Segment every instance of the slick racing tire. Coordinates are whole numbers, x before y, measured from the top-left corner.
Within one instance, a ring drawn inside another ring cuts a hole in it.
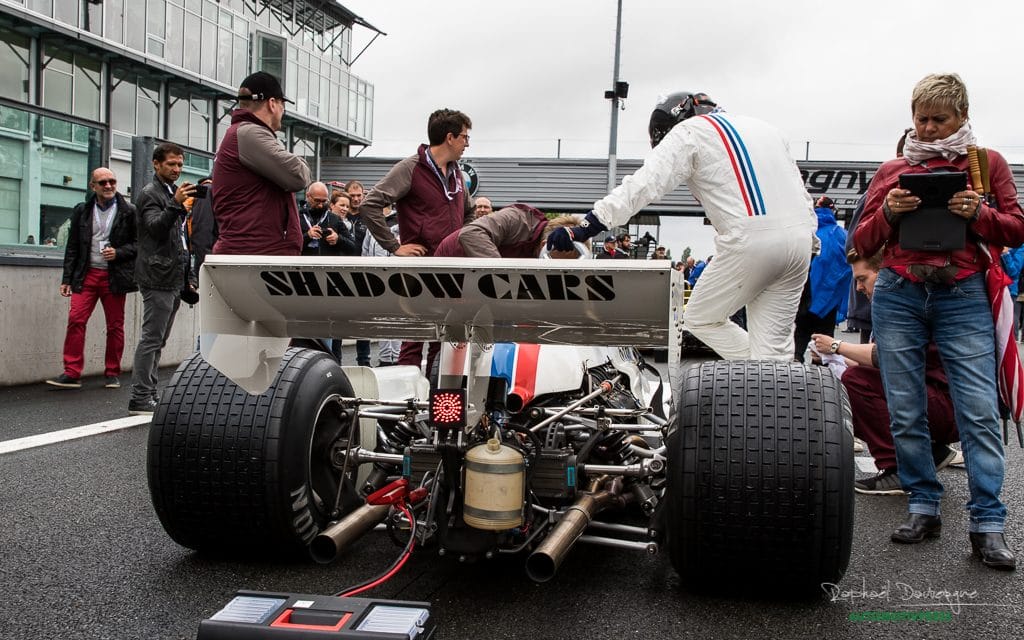
[[[347,436],[351,422],[342,409],[338,399],[354,395],[348,379],[330,354],[312,350],[289,348],[270,387],[261,395],[250,395],[209,365],[198,353],[181,364],[173,376],[152,421],[148,450],[148,475],[151,497],[158,517],[170,537],[183,546],[202,551],[266,556],[291,556],[303,551],[329,520],[338,492],[339,473],[331,464],[332,443]],[[342,513],[352,509],[356,498],[350,482],[344,483]]]
[[[822,583],[838,583],[848,565],[853,535],[854,495],[853,435],[849,403],[841,383],[824,367],[764,361],[713,361],[686,369],[668,440],[669,468],[666,513],[666,530],[671,561],[687,586],[693,589],[751,591],[776,596],[821,594]]]

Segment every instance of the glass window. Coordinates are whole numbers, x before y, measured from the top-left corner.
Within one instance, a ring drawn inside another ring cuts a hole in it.
[[[232,84],[232,32],[221,26],[218,30],[218,38],[216,79],[220,82],[227,84]]]
[[[223,100],[217,102],[215,109],[219,116],[217,123],[216,142],[218,148],[231,123],[231,113],[234,108],[236,103],[233,101]]]
[[[202,61],[201,74],[207,78],[216,78],[218,61],[217,57],[218,37],[216,24],[207,20],[203,20],[202,27],[202,36],[201,40],[202,54],[201,52]]]
[[[137,126],[136,117],[137,88],[135,82],[135,74],[116,68],[113,72],[111,99],[110,124],[112,128],[120,131],[134,134]]]
[[[28,8],[45,15],[52,17],[53,13],[53,0],[28,0],[27,4]]]
[[[168,114],[168,124],[167,139],[178,144],[185,144],[188,137],[189,113],[188,94],[180,89],[173,88],[170,93],[170,98]]]
[[[104,35],[107,39],[120,43],[122,42],[124,26],[125,12],[124,0],[106,0],[106,21]]]
[[[46,45],[43,60],[43,75],[42,82],[43,106],[59,112],[72,113],[73,61],[73,54],[52,45]]]
[[[232,70],[233,81],[228,84],[237,87],[248,74],[249,65],[248,64],[248,42],[246,38],[236,35],[234,38],[234,46],[232,58],[233,62],[233,72]]]
[[[31,234],[38,245],[50,238],[65,240],[67,236],[67,222],[74,206],[82,201],[91,168],[102,164],[105,141],[102,129],[70,123],[57,118],[41,116],[17,109],[0,106],[0,219],[0,243],[23,243]]]
[[[28,88],[29,76],[29,63],[30,41],[28,37],[6,29],[0,29],[0,87],[4,87],[4,95],[22,101],[27,102],[29,98]]]
[[[199,73],[201,69],[202,27],[202,20],[198,15],[187,12],[184,15],[184,62],[183,66],[190,71]]]
[[[289,47],[289,57],[286,64],[286,70],[285,77],[283,84],[286,96],[294,100],[297,95],[298,68],[293,47]]]
[[[138,121],[136,135],[157,137],[160,135],[161,85],[157,79],[140,77],[138,81],[137,115]]]
[[[165,59],[168,63],[181,66],[183,62],[184,22],[184,10],[173,5],[166,6],[167,20],[167,27],[165,39]]]
[[[205,99],[194,98],[190,100],[190,116],[188,146],[204,150],[210,150],[210,101]]]
[[[171,99],[169,113],[169,128],[167,136],[170,141],[204,150],[210,150],[210,100],[197,96],[192,96],[185,90],[176,88],[171,90]]]
[[[317,142],[318,138],[315,134],[307,133],[300,133],[294,130],[292,153],[305,159],[311,171],[315,173],[317,170]]]
[[[104,26],[103,17],[104,5],[101,3],[87,2],[85,18],[86,20],[85,29],[97,35],[102,35]],[[118,40],[120,43],[120,35],[118,35]]]
[[[160,39],[164,39],[165,35],[165,9],[166,5],[164,0],[148,0],[147,27],[147,33]]]
[[[111,95],[111,128],[115,130],[112,139],[112,149],[131,151],[131,139],[133,135],[159,137],[160,81],[141,75],[130,69],[115,68],[113,74],[114,85]]]
[[[124,18],[123,23],[128,26],[125,30],[124,44],[137,51],[145,51],[146,33],[141,27],[146,21],[146,4],[139,0],[128,0],[125,4]]]
[[[74,27],[79,27],[79,18],[82,4],[80,0],[57,0],[54,7],[54,14],[53,16],[56,20]]]
[[[265,71],[272,74],[280,80],[286,83],[284,58],[285,48],[285,44],[282,39],[273,37],[261,33],[257,35],[257,55],[255,68]]]
[[[100,99],[102,78],[101,77],[102,65],[100,61],[80,54],[75,56],[74,87],[74,105],[73,114],[87,119],[100,120]]]
[[[0,106],[0,129],[7,129],[28,134],[29,112],[23,111],[22,110],[4,106]],[[0,157],[0,163],[6,160],[12,160],[14,159]]]

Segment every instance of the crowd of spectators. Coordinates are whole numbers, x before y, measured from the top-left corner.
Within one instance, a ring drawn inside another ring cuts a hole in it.
[[[929,75],[915,86],[910,106],[914,126],[905,133],[895,159],[880,166],[846,231],[838,224],[835,203],[825,195],[812,204],[775,129],[757,120],[726,116],[706,94],[676,93],[655,109],[651,123],[652,159],[584,217],[551,218],[521,202],[496,209],[490,197],[468,195],[458,162],[470,144],[471,119],[459,110],[439,109],[427,118],[427,141],[368,189],[357,180],[314,181],[306,161],[284,149],[276,137],[288,101],[276,77],[259,71],[242,81],[229,127],[217,150],[213,174],[195,184],[179,183],[185,151],[171,143],[158,144],[152,156],[153,178],[130,203],[118,191],[115,173],[101,166],[92,172],[87,199],[76,207],[69,225],[60,294],[71,299],[63,351],[64,372],[46,383],[62,388],[80,388],[86,323],[98,302],[106,317],[105,387],[120,387],[126,296],[138,290],[143,302],[142,330],[135,350],[129,413],[152,414],[158,403],[157,368],[181,302],[196,303],[200,269],[207,254],[396,258],[411,256],[540,257],[665,260],[681,273],[694,291],[684,315],[685,326],[725,358],[805,359],[805,348],[840,376],[850,395],[855,433],[867,443],[879,473],[855,482],[861,494],[908,495],[908,517],[890,536],[895,543],[916,543],[939,534],[943,488],[935,473],[959,455],[949,446],[960,440],[970,491],[968,532],[972,550],[989,568],[1014,569],[1016,561],[1002,534],[1007,510],[1000,500],[1004,460],[998,425],[1001,417],[1020,420],[1024,405],[1019,356],[1024,297],[1018,286],[1024,260],[1024,218],[1009,167],[998,152],[978,149],[968,118],[967,90],[956,74]],[[720,127],[744,129],[750,137],[751,172],[760,171],[774,183],[740,205],[740,197],[705,197],[709,216],[718,233],[718,258],[672,260],[669,250],[647,233],[634,245],[629,233],[610,234],[656,194],[683,180],[704,196],[718,178],[694,159],[716,145]],[[902,246],[901,222],[924,205],[919,195],[904,187],[901,175],[961,171],[970,178],[939,207],[963,221],[965,235],[953,249],[933,250]],[[377,366],[423,364],[422,343],[380,341]],[[856,344],[834,338],[847,309],[864,330]],[[356,344],[356,365],[371,366],[370,342]],[[428,376],[440,347],[431,343],[425,356]],[[744,310],[752,311],[750,333],[735,317]],[[602,248],[592,250],[589,239],[601,236]],[[1018,386],[998,384],[1016,374]],[[760,208],[786,214],[773,219]],[[331,350],[341,359],[340,342]]]

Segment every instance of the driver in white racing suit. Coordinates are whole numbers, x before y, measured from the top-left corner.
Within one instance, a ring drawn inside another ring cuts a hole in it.
[[[580,226],[551,232],[547,247],[561,250],[572,241],[583,241],[616,226],[624,225],[636,212],[685,183],[701,204],[717,232],[714,255],[694,289],[685,310],[684,327],[725,359],[749,359],[792,360],[794,320],[812,254],[817,251],[816,222],[813,204],[784,138],[777,129],[757,119],[723,113],[705,93],[678,92],[660,101],[651,117],[649,129],[653,151],[641,168],[596,204]],[[748,333],[728,318],[746,305]]]

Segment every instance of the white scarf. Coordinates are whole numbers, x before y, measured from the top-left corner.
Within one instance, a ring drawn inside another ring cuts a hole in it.
[[[912,130],[907,135],[903,156],[910,165],[920,165],[932,158],[940,156],[951,162],[958,157],[966,154],[968,146],[976,145],[976,139],[969,122],[965,121],[958,131],[946,138],[932,142],[923,142],[917,136],[916,131]]]

